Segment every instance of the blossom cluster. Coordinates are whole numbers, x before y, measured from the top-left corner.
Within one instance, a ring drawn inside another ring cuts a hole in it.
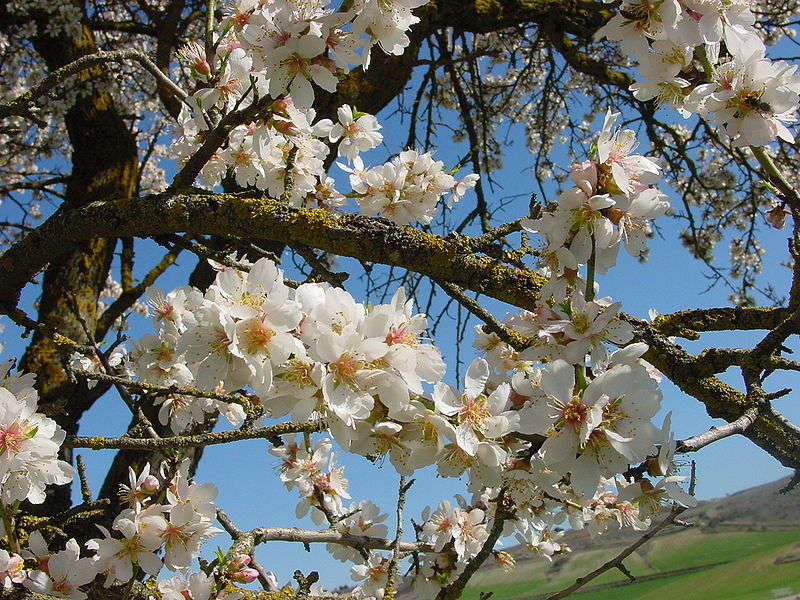
[[[11,373],[13,361],[7,361],[0,366],[0,509],[16,509],[20,502],[27,501],[38,505],[45,501],[45,487],[51,484],[62,485],[72,481],[73,471],[71,466],[58,458],[58,451],[65,438],[65,432],[54,420],[36,411],[38,402],[38,394],[34,387],[36,375]]]
[[[337,122],[327,119],[316,120],[316,113],[311,107],[314,96],[312,82],[330,92],[335,92],[342,70],[355,63],[367,67],[370,47],[378,43],[387,53],[400,54],[408,43],[405,31],[419,19],[410,12],[426,0],[369,0],[352,3],[348,10],[333,12],[318,3],[296,5],[289,3],[260,4],[249,0],[237,2],[224,23],[215,57],[206,57],[204,48],[195,43],[185,47],[181,57],[197,81],[198,89],[191,94],[181,115],[174,150],[179,160],[189,159],[200,147],[220,116],[263,97],[274,100],[252,120],[233,128],[224,145],[204,164],[200,174],[208,185],[217,185],[230,169],[238,185],[260,189],[295,206],[317,206],[331,210],[343,206],[347,197],[336,189],[334,180],[326,174],[326,160],[332,145],[353,166],[339,165],[351,175],[352,196],[363,214],[378,214],[400,224],[430,222],[443,195],[450,194],[448,203],[459,199],[478,180],[475,174],[458,181],[429,153],[421,154],[410,149],[384,165],[365,170],[360,154],[376,147],[384,140],[375,117],[346,104],[337,109]],[[355,51],[362,46],[366,49],[360,58]]]
[[[300,110],[291,97],[282,97],[273,103],[268,122],[251,122],[233,129],[223,149],[215,153],[202,169],[201,174],[208,185],[217,185],[230,168],[238,185],[267,191],[272,197],[280,198],[297,207],[316,206],[330,210],[343,207],[347,197],[336,189],[334,179],[326,174],[325,161],[330,151],[330,145],[338,143],[338,154],[350,163],[336,163],[340,168],[349,173],[352,191],[346,195],[355,199],[361,213],[382,216],[399,224],[407,224],[416,221],[426,224],[431,221],[443,196],[449,194],[446,205],[450,206],[475,185],[478,175],[470,174],[458,180],[447,170],[443,162],[434,160],[431,154],[408,150],[382,165],[366,169],[359,154],[375,147],[382,141],[381,128],[374,116],[359,112],[348,105],[338,108],[336,124],[329,119],[316,120],[314,109]],[[175,149],[179,157],[190,157],[202,144],[208,125],[201,114],[190,115],[185,110]]]
[[[665,213],[669,204],[654,186],[661,169],[650,159],[632,153],[635,143],[632,131],[612,129],[617,115],[609,112],[589,160],[572,166],[573,183],[541,217],[523,225],[542,239],[539,270],[548,279],[537,305],[500,324],[527,342],[522,350],[477,327],[475,346],[484,353],[470,364],[459,390],[444,382],[445,364],[438,349],[426,340],[426,316],[417,312],[401,287],[387,304],[364,305],[343,289],[319,282],[288,286],[283,273],[270,259],[239,263],[244,270],[217,265],[218,275],[205,292],[186,285],[166,293],[155,286],[146,291],[155,331],[133,342],[130,352],[118,345],[105,361],[76,357],[72,365],[84,371],[114,369],[116,374],[162,389],[155,397],[161,423],[179,434],[221,412],[235,428],[245,421],[245,406],[258,405],[257,415],[323,427],[332,437],[287,437],[270,452],[280,460],[280,480],[300,497],[295,514],[349,535],[386,537],[386,515],[368,501],[351,502],[343,467],[335,460],[334,440],[343,450],[373,459],[386,457],[402,476],[432,464],[443,478],[467,476],[471,500],[444,501],[424,514],[416,536],[432,550],[421,554],[416,585],[432,591],[452,581],[489,541],[497,519],[502,517],[502,531],[542,558],[570,551],[559,539],[562,523],[600,533],[611,526],[645,528],[656,509],[670,500],[689,505],[693,499],[680,488],[672,458],[675,448],[668,417],[660,427],[652,422],[661,405],[658,372],[643,359],[647,345],[632,342],[634,330],[621,314],[621,304],[596,296],[595,275],[613,266],[621,243],[634,255],[642,255],[651,220]],[[154,577],[163,568],[186,570],[205,539],[217,534],[214,486],[191,483],[184,465],[171,474],[133,473],[121,494],[128,506],[100,536],[86,545],[95,555],[83,559],[70,543],[62,560],[77,564],[73,569],[27,573],[15,556],[8,556],[7,580],[45,590],[72,590],[80,598],[80,586],[102,574],[106,586],[130,580],[137,568]],[[36,461],[19,472],[27,490],[40,490],[48,483],[45,454],[53,458],[64,435],[36,411],[30,376],[5,376],[10,416],[2,440],[22,465],[27,444],[39,448]],[[387,556],[329,543],[333,556],[354,563],[350,573],[364,595],[382,596],[392,560]],[[255,576],[245,557],[220,565],[226,575],[178,575],[162,585],[167,595],[178,589],[221,590],[220,581],[245,581]],[[407,151],[392,163],[418,184],[439,167],[428,157]],[[2,486],[2,497],[23,486],[8,479]],[[372,175],[355,169],[352,177],[371,181]],[[505,566],[512,564],[506,553],[494,553]],[[639,464],[636,477],[623,476]]]
[[[634,154],[634,132],[612,128],[618,115],[608,113],[590,159],[571,168],[574,186],[564,191],[553,208],[523,226],[542,237],[540,272],[548,278],[535,309],[507,318],[503,325],[528,341],[521,352],[478,327],[475,345],[485,353],[470,364],[460,390],[442,381],[446,368],[437,347],[425,341],[426,319],[399,288],[389,303],[366,307],[343,289],[315,282],[289,288],[280,269],[267,257],[247,266],[247,271],[223,267],[205,293],[186,285],[166,294],[155,286],[147,292],[157,332],[137,340],[121,368],[128,376],[174,391],[161,395],[160,419],[177,433],[221,410],[235,427],[245,418],[242,404],[180,393],[187,386],[227,395],[247,389],[267,417],[323,423],[341,449],[374,459],[385,455],[401,475],[433,464],[442,477],[468,476],[472,502],[445,503],[424,515],[418,539],[429,542],[435,551],[424,554],[418,585],[441,586],[454,578],[487,542],[499,503],[504,503],[504,534],[513,535],[530,550],[545,558],[570,550],[559,542],[558,526],[564,522],[600,533],[612,524],[644,528],[656,507],[669,500],[691,503],[673,470],[669,419],[660,428],[651,421],[660,408],[659,374],[642,358],[648,346],[632,342],[633,328],[620,314],[621,304],[596,296],[595,276],[614,265],[620,244],[635,256],[643,255],[651,220],[667,211],[665,196],[654,187],[661,168],[649,158]],[[349,504],[348,483],[329,438],[288,438],[270,452],[280,460],[280,479],[300,496],[296,513],[346,533],[381,536],[387,531],[377,507],[361,502]],[[351,573],[365,594],[380,595],[391,559],[331,545],[335,557],[355,563]],[[645,474],[629,480],[621,475],[636,464],[648,465]],[[422,158],[414,153],[403,153],[396,165]],[[371,178],[355,169],[352,177]]]
[[[182,462],[171,475],[164,464],[160,478],[151,474],[149,464],[137,475],[131,468],[129,485],[121,486],[120,496],[128,506],[113,521],[112,529],[116,535],[98,524],[103,537],[86,541],[85,548],[93,553],[82,557],[80,547],[74,538],[67,541],[64,550],[52,552],[40,531],[30,533],[27,547],[18,554],[0,550],[0,584],[8,590],[13,584],[20,584],[31,591],[74,600],[87,599],[85,587],[100,576],[104,587],[127,582],[136,576],[138,570],[154,577],[159,574],[164,566],[178,574],[157,584],[162,598],[168,600],[181,600],[188,597],[194,600],[236,600],[242,596],[230,584],[252,582],[259,574],[249,566],[251,559],[248,555],[225,556],[210,574],[200,572],[189,575],[187,571],[199,553],[201,543],[223,531],[211,525],[217,514],[213,501],[218,493],[214,485],[193,483],[188,476],[188,462]]]
[[[622,49],[637,59],[642,80],[630,86],[638,100],[654,100],[674,106],[685,117],[695,112],[719,124],[722,132],[736,145],[764,146],[778,138],[794,143],[794,137],[784,124],[797,122],[796,112],[800,102],[800,77],[796,73],[796,67],[784,61],[773,61],[766,57],[764,43],[754,25],[755,19],[750,0],[667,0],[656,2],[646,0],[624,0],[614,17],[597,32],[597,37],[620,42]]]

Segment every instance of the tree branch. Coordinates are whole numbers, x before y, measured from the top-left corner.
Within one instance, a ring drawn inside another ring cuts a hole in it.
[[[303,422],[287,422],[269,426],[251,429],[240,429],[215,432],[210,432],[193,435],[154,438],[133,438],[124,436],[116,438],[68,436],[62,445],[66,447],[79,448],[89,448],[94,450],[107,449],[120,449],[153,451],[163,449],[172,449],[196,447],[223,444],[231,442],[252,439],[265,439],[270,440],[282,435],[295,433],[323,431],[325,424],[322,420]]]

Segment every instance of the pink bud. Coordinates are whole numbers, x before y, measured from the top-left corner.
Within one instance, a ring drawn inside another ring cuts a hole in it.
[[[231,575],[231,579],[239,583],[249,583],[257,579],[259,574],[257,570],[250,568],[247,568],[239,570]]]
[[[250,564],[252,559],[249,555],[245,554],[239,554],[231,559],[228,564],[228,570],[233,571],[237,571],[245,567]]]
[[[158,480],[154,475],[150,475],[145,478],[140,487],[141,490],[148,494],[152,494],[158,491],[160,485]]]

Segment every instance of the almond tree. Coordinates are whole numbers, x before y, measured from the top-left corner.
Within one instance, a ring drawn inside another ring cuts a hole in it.
[[[780,59],[781,37],[794,35],[794,0],[768,2],[687,0],[600,2],[401,0],[292,1],[286,0],[145,0],[110,2],[71,0],[65,3],[8,1],[0,9],[0,123],[4,155],[0,311],[30,338],[18,363],[6,362],[0,382],[0,584],[11,597],[218,599],[243,597],[238,586],[259,581],[263,598],[276,597],[276,579],[253,558],[256,545],[276,540],[327,544],[334,558],[351,563],[355,597],[394,597],[409,566],[407,581],[422,598],[458,599],[475,571],[490,557],[510,569],[514,558],[494,546],[509,534],[545,561],[570,550],[560,539],[564,523],[600,534],[610,526],[647,530],[635,544],[552,598],[563,598],[624,559],[693,504],[694,472],[687,488],[674,459],[732,435],[743,435],[786,467],[800,469],[800,431],[772,403],[791,392],[765,379],[775,371],[798,371],[787,344],[800,325],[800,202],[792,153],[800,84],[793,62]],[[620,247],[644,262],[656,218],[683,220],[682,243],[730,293],[731,306],[683,310],[644,321],[599,292],[598,276],[616,265]],[[298,494],[297,517],[310,516],[318,529],[290,528],[291,520],[242,531],[216,503],[216,486],[193,480],[204,446],[262,438],[280,464],[280,480]],[[399,475],[395,529],[370,499],[351,499],[340,452],[388,458]],[[543,197],[522,209],[505,206],[492,183],[504,160],[501,128],[510,123],[523,129],[534,166],[530,187]],[[404,537],[404,507],[414,471],[433,464],[441,477],[465,477],[470,499],[444,500]],[[663,376],[727,424],[676,442],[668,417],[657,424]],[[450,357],[430,337],[456,305],[460,331],[474,319],[476,357],[458,390],[442,382]],[[81,420],[98,398],[116,392],[130,409],[123,437],[81,437]],[[789,230],[787,282],[761,282],[762,236],[769,228]],[[699,340],[706,331],[767,331],[753,347],[708,348],[694,356],[675,339]],[[75,448],[118,450],[96,498],[89,491]],[[181,255],[199,257],[182,287],[165,291],[155,284]],[[315,572],[297,572],[294,597],[322,597]],[[197,561],[203,542],[224,532],[231,540],[213,562]],[[449,127],[464,157],[447,165],[435,153]],[[126,324],[135,311],[151,317],[152,333],[128,341]],[[480,296],[502,301],[514,312],[500,319],[480,303]],[[156,264],[138,258],[148,238],[164,248]],[[732,238],[727,269],[713,261],[716,243]],[[344,282],[362,275],[371,299],[354,297]],[[405,132],[375,116],[393,109],[404,117]],[[364,272],[343,272],[336,257],[356,258]],[[732,367],[742,372],[738,388],[717,377]],[[70,493],[77,472],[83,501],[73,507]],[[380,159],[382,141],[401,151]],[[229,427],[212,432],[221,416]],[[651,152],[636,153],[646,138]]]

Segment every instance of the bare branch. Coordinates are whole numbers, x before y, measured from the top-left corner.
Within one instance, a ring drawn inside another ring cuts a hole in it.
[[[138,63],[158,81],[165,86],[177,97],[182,101],[186,102],[188,95],[168,77],[142,52],[135,50],[119,50],[108,52],[100,52],[82,57],[48,74],[44,79],[10,102],[0,105],[0,118],[12,116],[21,116],[35,120],[41,127],[44,122],[33,114],[34,105],[37,99],[49,93],[67,78],[95,65],[112,62],[124,62],[133,61]]]
[[[317,432],[323,430],[325,426],[322,420],[301,423],[295,422],[287,422],[259,428],[230,430],[217,432],[210,432],[193,435],[164,437],[158,438],[134,438],[125,436],[114,438],[68,436],[63,445],[71,448],[110,449],[152,450],[188,448],[222,444],[231,442],[252,439],[262,439],[271,440],[281,435],[306,432]]]

